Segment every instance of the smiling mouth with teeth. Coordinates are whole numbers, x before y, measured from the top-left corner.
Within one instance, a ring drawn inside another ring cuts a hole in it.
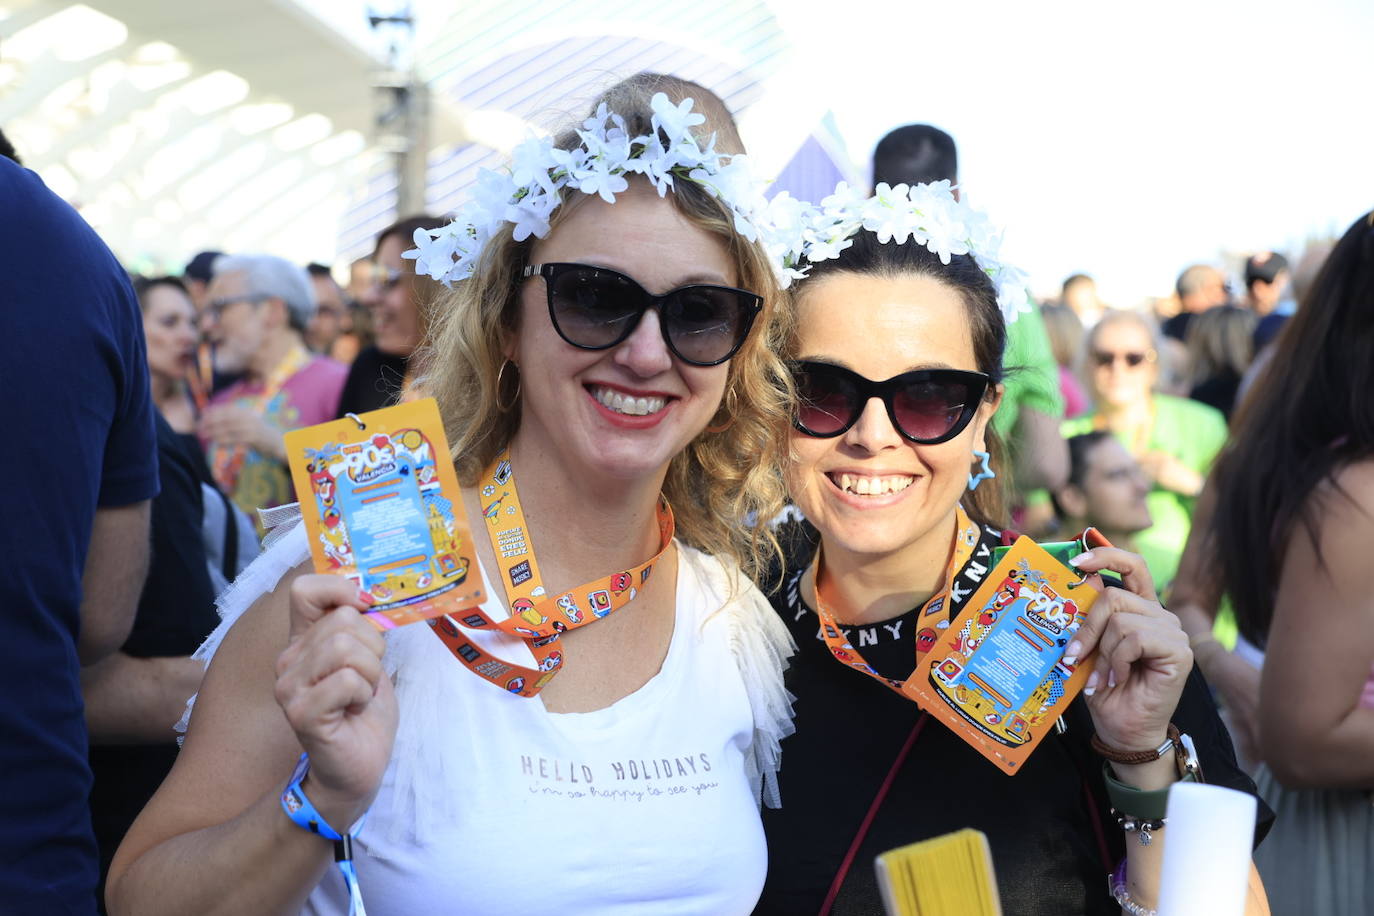
[[[590,389],[592,395],[599,404],[616,413],[632,416],[644,416],[656,413],[664,408],[667,402],[666,398],[660,396],[640,397],[629,396],[609,388],[597,386]]]
[[[915,478],[909,475],[894,475],[875,477],[839,473],[828,475],[834,484],[846,493],[864,496],[880,496],[903,491],[914,482]]]

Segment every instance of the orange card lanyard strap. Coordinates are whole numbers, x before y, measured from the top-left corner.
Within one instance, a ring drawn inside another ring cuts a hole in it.
[[[288,380],[307,365],[311,359],[310,353],[302,347],[294,347],[278,364],[265,380],[263,389],[256,397],[250,409],[256,414],[262,415],[267,407],[282,389]],[[232,447],[213,446],[213,475],[223,488],[230,491],[234,489],[248,450],[243,444]]]
[[[954,548],[944,579],[944,585],[922,607],[916,618],[918,626],[916,660],[933,641],[938,622],[948,623],[951,594],[956,603],[966,597],[972,589],[958,590],[955,578],[969,566],[980,543],[982,532],[980,526],[969,518],[961,505],[956,510],[956,536]],[[877,680],[900,694],[906,680],[886,677],[870,666],[845,635],[845,629],[827,608],[832,602],[829,597],[831,589],[823,574],[822,552],[818,548],[815,573],[816,608],[822,638],[836,660]],[[978,568],[978,579],[987,572],[987,566]],[[927,622],[927,617],[936,617],[944,610],[944,615]],[[928,630],[927,639],[920,636]]]
[[[503,452],[480,478],[480,493],[485,527],[500,568],[500,578],[510,606],[510,616],[496,621],[477,606],[429,621],[435,632],[461,663],[481,677],[521,696],[534,697],[555,675],[563,659],[556,646],[560,634],[602,619],[633,600],[671,544],[676,526],[668,502],[660,499],[656,512],[661,544],[656,554],[643,564],[584,584],[550,597],[545,591],[518,494],[508,452]],[[538,666],[533,669],[497,659],[468,640],[451,617],[468,628],[497,630],[525,641]]]

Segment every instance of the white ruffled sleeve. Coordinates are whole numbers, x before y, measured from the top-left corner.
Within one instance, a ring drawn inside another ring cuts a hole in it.
[[[781,764],[781,740],[794,732],[792,704],[794,697],[785,689],[783,675],[796,646],[786,626],[760,590],[732,564],[728,569],[718,559],[684,548],[680,553],[693,559],[727,603],[720,613],[726,616],[729,627],[729,643],[748,697],[754,724],[753,743],[745,761],[746,770],[756,797],[770,808],[782,807],[777,777]]]
[[[309,559],[310,554],[304,525],[300,521],[299,510],[295,503],[272,511],[278,514],[272,519],[267,519],[278,523],[265,541],[266,549],[216,598],[216,606],[222,621],[191,656],[208,665],[231,627],[259,598],[273,590],[287,572]],[[196,699],[194,694],[187,702],[185,711],[176,726],[179,743],[183,740]]]

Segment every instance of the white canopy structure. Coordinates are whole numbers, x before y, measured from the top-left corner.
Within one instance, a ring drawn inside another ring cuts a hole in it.
[[[770,6],[761,0],[696,0],[691,7],[652,0],[511,0],[499,3],[419,2],[412,32],[383,25],[410,45],[395,55],[369,32],[362,2],[310,0],[88,0],[84,5],[38,0],[0,0],[0,125],[27,164],[76,206],[133,270],[174,270],[197,250],[268,250],[301,262],[367,254],[374,234],[402,211],[448,212],[459,202],[480,166],[493,167],[528,130],[547,130],[584,111],[589,100],[608,83],[642,69],[673,73],[711,87],[736,111],[763,169],[779,173],[798,150],[825,150],[831,172],[853,171],[831,144],[806,143],[825,112],[823,101],[769,89],[798,71],[793,44]]]

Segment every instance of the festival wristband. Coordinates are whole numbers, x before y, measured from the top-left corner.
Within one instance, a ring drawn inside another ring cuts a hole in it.
[[[303,753],[281,798],[282,807],[289,818],[299,827],[333,842],[335,860],[349,893],[351,916],[366,916],[355,869],[352,859],[352,839],[361,829],[361,821],[347,834],[341,834],[322,817],[304,793],[301,783],[310,769],[308,753]]]

